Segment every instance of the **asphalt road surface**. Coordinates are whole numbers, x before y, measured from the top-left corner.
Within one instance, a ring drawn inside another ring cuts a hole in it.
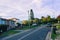
[[[2,39],[5,40],[45,40],[46,37],[48,32],[49,32],[51,28],[44,26],[37,28],[26,32],[15,36],[7,39]]]

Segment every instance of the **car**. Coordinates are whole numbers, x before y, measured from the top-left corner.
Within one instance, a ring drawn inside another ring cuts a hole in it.
[[[48,22],[47,27],[52,27],[52,25],[53,24],[49,23]]]
[[[32,24],[32,26],[37,26],[37,24]]]

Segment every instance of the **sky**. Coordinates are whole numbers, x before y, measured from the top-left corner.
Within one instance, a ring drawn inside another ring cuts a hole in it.
[[[41,16],[47,17],[45,16],[50,15],[52,17],[58,17],[56,16],[60,15],[60,0],[0,0],[0,17],[7,18],[17,18],[21,20],[25,20],[28,19],[28,10],[33,9],[34,14],[35,18],[41,18]]]

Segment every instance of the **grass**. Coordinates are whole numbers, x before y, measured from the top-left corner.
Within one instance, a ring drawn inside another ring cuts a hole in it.
[[[2,37],[8,36],[18,33],[18,31],[10,30],[6,32],[5,32],[0,35]]]
[[[25,30],[33,28],[35,28],[35,26],[29,26],[31,27],[27,26],[25,26],[20,30]]]
[[[51,38],[54,40],[55,40],[55,39],[57,36],[57,34],[52,33]]]
[[[55,40],[56,37],[60,35],[60,34],[55,34],[52,32],[51,38],[54,40]],[[56,27],[58,31],[60,28],[60,24],[57,23]]]
[[[30,28],[29,26],[24,26],[24,27],[20,29],[22,30],[26,30]]]
[[[25,26],[23,28],[19,28],[17,30],[27,30],[28,29],[34,28],[39,26]],[[40,26],[40,25],[39,25]]]
[[[59,29],[60,29],[60,24],[56,26],[58,30]]]

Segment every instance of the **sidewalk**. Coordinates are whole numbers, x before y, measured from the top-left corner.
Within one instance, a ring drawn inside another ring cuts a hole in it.
[[[51,32],[48,32],[48,33],[45,40],[52,40],[51,37]]]
[[[45,40],[52,40],[51,37],[53,27],[51,27],[51,31],[49,32],[48,33]]]

